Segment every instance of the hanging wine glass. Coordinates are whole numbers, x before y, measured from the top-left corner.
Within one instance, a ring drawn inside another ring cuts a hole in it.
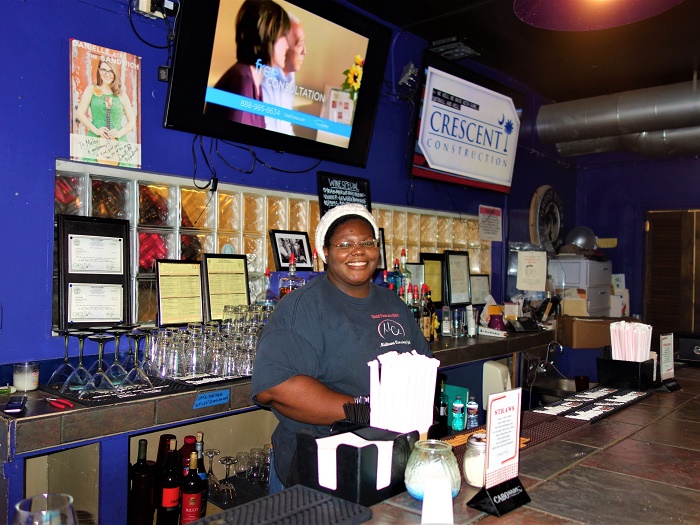
[[[119,363],[119,349],[121,336],[128,333],[128,329],[122,328],[114,328],[107,331],[106,333],[115,336],[115,349],[114,360],[105,371],[105,373],[110,380],[115,386],[119,386],[127,376],[127,370]]]
[[[141,363],[141,368],[146,375],[150,377],[157,377],[159,374],[153,360],[154,352],[154,346],[156,345],[158,333],[161,331],[157,328],[146,329],[146,342],[144,347],[143,356]],[[138,352],[136,358],[138,361]]]
[[[57,330],[57,333],[64,336],[64,357],[63,361],[53,373],[45,386],[59,390],[63,385],[75,368],[69,361],[68,353],[69,343],[69,334],[78,330],[70,328],[66,329]]]
[[[94,340],[98,342],[98,369],[87,384],[82,389],[78,397],[82,399],[90,395],[97,393],[106,393],[113,392],[117,389],[104,372],[100,364],[103,362],[104,342],[115,337],[110,334],[102,333],[89,336],[89,340]]]
[[[67,393],[79,391],[88,383],[92,376],[84,365],[83,360],[84,342],[87,337],[94,334],[90,331],[75,331],[69,333],[69,336],[78,338],[79,344],[79,356],[78,365],[68,378],[60,389],[60,393]]]
[[[121,363],[122,367],[128,372],[134,368],[135,364],[138,360],[138,347],[134,353],[134,346],[136,342],[136,335],[139,335],[139,340],[145,336],[145,333],[136,329],[141,325],[129,325],[123,327],[129,330],[126,335],[130,342],[128,351]]]
[[[219,487],[220,483],[213,471],[213,458],[221,453],[218,449],[208,449],[203,451],[203,454],[209,458],[209,464],[207,473],[208,491],[208,495],[209,499],[210,499],[218,495],[219,491]]]
[[[237,462],[236,458],[229,456],[224,456],[219,459],[219,463],[224,464],[226,468],[226,476],[224,480],[219,483],[219,493],[222,504],[229,506],[234,502],[236,495],[235,487],[229,478],[230,469],[231,465]]]
[[[123,387],[138,386],[138,387],[153,388],[153,384],[139,364],[138,358],[140,341],[148,335],[146,333],[138,331],[134,331],[128,334],[128,337],[132,338],[134,342],[135,352],[134,366],[128,373],[122,384]]]

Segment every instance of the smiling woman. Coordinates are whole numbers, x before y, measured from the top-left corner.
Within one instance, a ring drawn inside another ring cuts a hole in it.
[[[288,487],[297,481],[295,458],[297,431],[307,428],[317,437],[329,436],[331,423],[345,418],[343,405],[369,393],[369,372],[367,363],[388,351],[407,352],[414,350],[421,354],[431,355],[429,345],[405,303],[393,292],[373,284],[371,280],[379,259],[378,228],[370,212],[358,203],[334,207],[324,215],[319,223],[315,237],[317,253],[326,263],[326,274],[313,279],[303,287],[288,294],[279,302],[259,338],[252,382],[252,394],[255,403],[272,409],[279,422],[273,436],[274,463],[270,486],[273,491],[275,475]]]

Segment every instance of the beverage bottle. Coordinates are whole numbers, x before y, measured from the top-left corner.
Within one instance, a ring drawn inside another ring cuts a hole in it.
[[[452,430],[456,431],[460,431],[464,430],[465,426],[465,406],[463,401],[460,395],[457,395],[452,405]]]
[[[182,462],[180,454],[176,449],[176,440],[170,441],[170,451],[167,459],[166,466],[161,479],[162,494],[158,505],[156,525],[178,525],[180,518],[180,497],[182,478]]]
[[[448,411],[450,407],[449,399],[445,391],[445,385],[444,380],[442,380],[438,402],[438,407],[436,425],[437,426],[435,439],[440,439],[449,434],[448,419]]]
[[[382,287],[386,288],[390,288],[390,284],[388,280],[388,273],[386,269],[382,271],[382,281],[379,285]]]
[[[398,294],[400,299],[405,302],[405,298],[404,287],[400,285]]]
[[[184,444],[179,450],[182,460],[182,475],[185,476],[188,474],[189,466],[189,458],[191,453],[196,451],[195,445],[196,441],[196,437],[193,435],[187,435],[184,439]]]
[[[422,286],[422,291],[420,299],[420,306],[421,310],[420,323],[421,331],[428,341],[433,341],[432,315],[427,305],[427,287],[424,283]]]
[[[395,293],[396,293],[395,284],[390,282],[389,285],[389,290]]]
[[[431,314],[431,342],[437,338],[437,329],[439,328],[439,324],[437,322],[437,316],[436,309],[435,305],[432,300],[430,288],[426,284],[426,305]]]
[[[474,396],[470,396],[469,402],[467,404],[467,429],[474,428],[479,426],[479,406]]]
[[[280,299],[290,292],[305,285],[306,280],[296,275],[296,263],[294,253],[290,254],[289,263],[288,275],[284,277],[280,278]]]
[[[406,267],[407,258],[406,249],[402,248],[400,260],[400,271],[403,285],[405,290],[408,290],[412,283],[412,278],[411,273]],[[408,296],[406,300],[408,303]]]
[[[138,457],[137,461],[130,469],[130,487],[128,497],[128,520],[131,525],[152,525],[155,511],[153,496],[153,490],[154,478],[152,466],[147,461],[147,445],[148,443],[146,439],[140,439],[138,443]]]
[[[197,472],[198,455],[196,451],[190,454],[188,474],[183,480],[181,486],[180,505],[181,503],[181,519],[180,523],[183,525],[191,523],[198,520],[202,517],[202,500],[203,496],[206,492],[207,486]]]
[[[390,282],[394,284],[394,288],[397,293],[401,286],[402,286],[402,282],[400,268],[399,259],[397,258],[394,263],[394,270],[390,279]]]
[[[172,434],[163,434],[159,436],[159,444],[156,462],[154,466],[154,481],[153,496],[154,506],[158,506],[162,495],[162,476],[167,464],[168,457],[170,449],[170,443],[176,440],[176,436]]]
[[[270,279],[271,273],[269,268],[266,268],[264,278],[264,289],[256,296],[255,300],[255,304],[263,306],[268,306],[274,308],[280,298],[271,290],[270,285]]]
[[[204,517],[206,514],[208,490],[208,478],[203,457],[204,444],[203,441],[203,432],[197,432],[196,437],[195,448],[198,456],[197,459],[197,473],[202,480],[206,483],[206,490],[204,490],[202,497],[202,503],[201,507],[202,509],[200,517]]]
[[[412,299],[409,305],[410,308],[415,320],[419,327],[421,326],[422,322],[421,315],[422,317],[422,310],[418,296],[418,286],[413,284],[413,290],[411,294]]]
[[[312,254],[313,272],[323,272],[324,268],[323,263],[318,254],[316,249],[314,249]]]

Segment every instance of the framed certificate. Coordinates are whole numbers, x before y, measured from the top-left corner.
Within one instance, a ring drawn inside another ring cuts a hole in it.
[[[424,282],[430,287],[432,301],[437,309],[442,308],[444,299],[445,282],[444,284],[445,274],[444,270],[445,258],[444,254],[428,253],[420,253],[420,261],[423,266],[424,278]]]
[[[456,307],[465,306],[471,303],[471,291],[469,265],[469,254],[465,251],[449,251],[445,250],[445,265],[447,286],[446,287],[446,304],[452,307]]]
[[[201,262],[197,261],[163,260],[156,260],[158,319],[158,326],[178,326],[185,325],[190,322],[203,322],[202,277]]]
[[[59,314],[57,324],[58,329],[76,328],[80,329],[105,324],[119,325],[131,323],[131,281],[129,271],[129,224],[127,220],[66,215],[58,215],[57,259]]]
[[[489,275],[485,274],[473,274],[470,276],[471,288],[471,292],[472,304],[477,305],[484,305],[486,302],[486,298],[490,293],[490,288]]]
[[[230,305],[250,305],[248,282],[247,257],[242,254],[202,254],[202,273],[206,321],[223,319],[223,306]]]

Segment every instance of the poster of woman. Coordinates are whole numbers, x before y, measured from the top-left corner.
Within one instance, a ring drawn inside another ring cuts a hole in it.
[[[140,83],[141,58],[125,52],[114,50],[71,38],[70,46],[71,132],[70,151],[71,159],[96,163],[139,168],[141,164]]]

